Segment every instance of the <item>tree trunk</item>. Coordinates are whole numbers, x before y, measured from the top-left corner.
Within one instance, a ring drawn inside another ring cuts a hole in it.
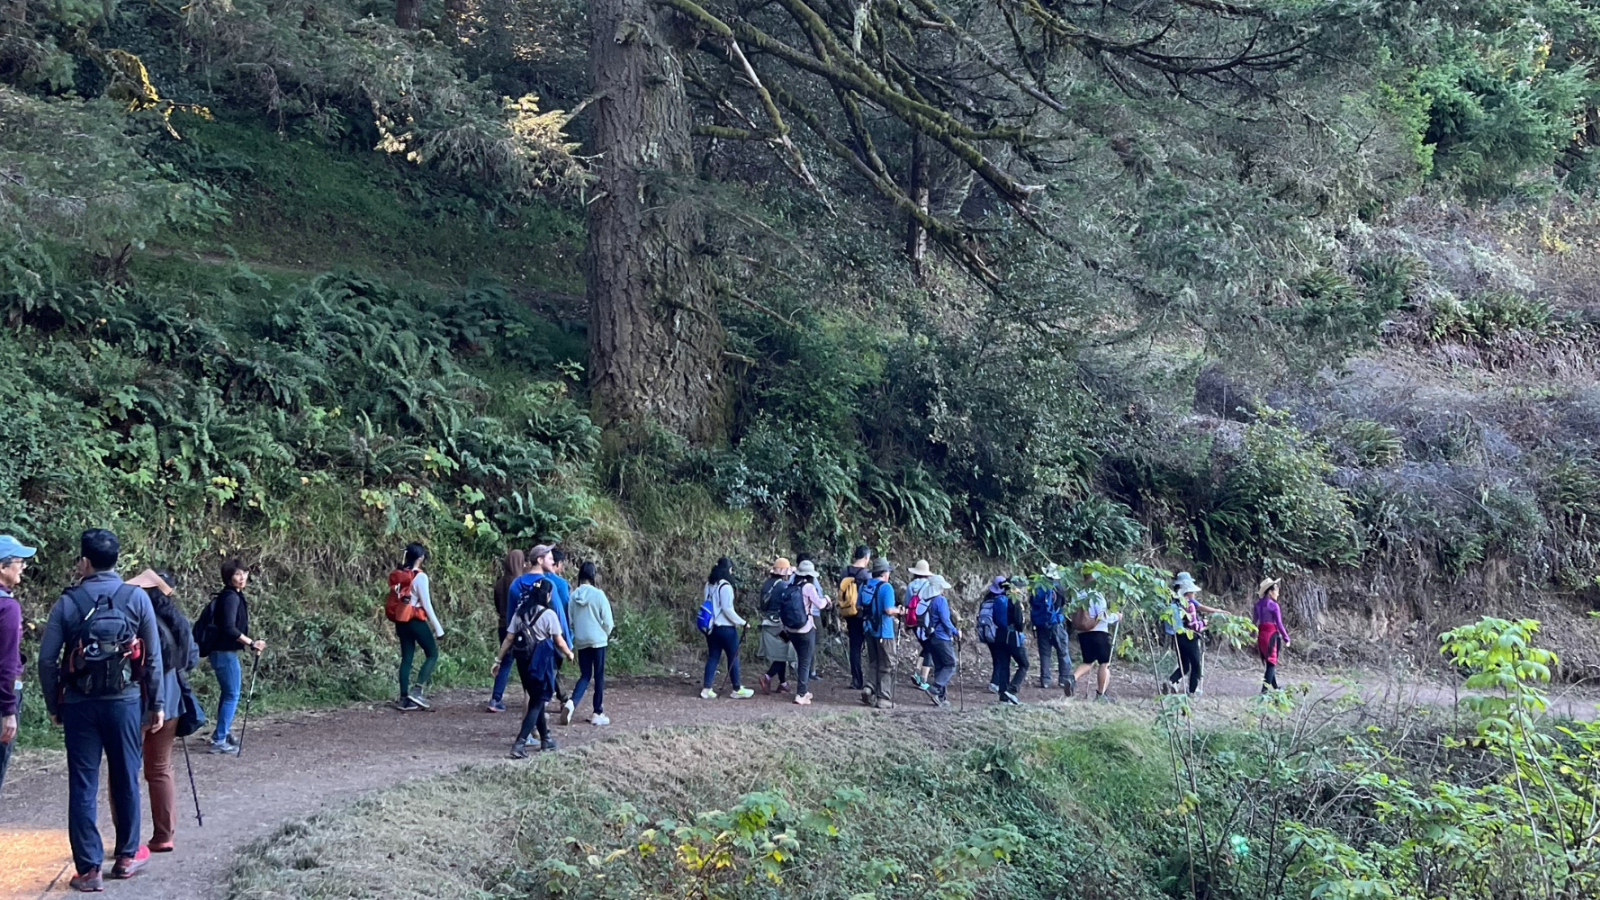
[[[395,19],[396,26],[405,29],[414,29],[418,26],[420,15],[420,0],[396,0]]]
[[[928,213],[930,205],[930,170],[928,152],[923,135],[917,131],[912,138],[910,173],[907,193],[912,202],[924,213]],[[927,230],[914,218],[908,217],[907,252],[917,275],[922,277],[924,260],[927,252]]]
[[[596,198],[588,205],[587,292],[590,305],[589,337],[592,397],[596,419],[602,424],[653,421],[694,441],[712,441],[723,434],[726,416],[722,360],[723,334],[703,254],[704,224],[700,212],[682,190],[695,173],[690,133],[692,120],[680,61],[670,44],[674,27],[669,15],[647,0],[590,0],[590,64],[593,88],[600,97],[594,107],[594,149],[598,152]]]

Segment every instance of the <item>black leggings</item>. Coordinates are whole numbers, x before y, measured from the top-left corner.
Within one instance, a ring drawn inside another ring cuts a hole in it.
[[[1197,635],[1191,637],[1180,634],[1176,636],[1179,664],[1169,677],[1169,683],[1178,684],[1186,674],[1188,681],[1188,693],[1194,693],[1199,687],[1202,676],[1202,665],[1203,647],[1201,637]]]
[[[522,665],[517,663],[521,683],[528,697],[528,707],[522,722],[518,741],[527,742],[536,729],[541,742],[548,740],[549,734],[545,706],[550,695],[549,686],[532,677],[523,669]]]

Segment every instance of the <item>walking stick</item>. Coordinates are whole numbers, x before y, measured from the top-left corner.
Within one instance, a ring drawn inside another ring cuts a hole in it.
[[[186,766],[191,787],[191,794],[195,804],[197,823],[198,827],[203,827],[203,818],[197,792],[191,760],[185,737],[179,739],[183,749]]]
[[[956,642],[956,670],[954,676],[957,684],[958,694],[958,712],[964,713],[964,692],[962,687],[960,678],[961,674],[962,641],[958,638]]]
[[[250,686],[246,701],[241,723],[241,729],[239,742],[238,755],[242,755],[242,751],[244,744],[244,739],[248,723],[248,717],[256,683],[256,679],[261,653],[257,652],[252,663]]]

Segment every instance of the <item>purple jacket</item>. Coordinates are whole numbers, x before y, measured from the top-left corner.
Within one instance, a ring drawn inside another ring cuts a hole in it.
[[[1275,624],[1278,632],[1287,638],[1288,634],[1284,625],[1279,604],[1269,597],[1263,596],[1254,605],[1252,618],[1255,624],[1259,626],[1269,623]]]
[[[21,695],[16,686],[23,673],[23,664],[20,647],[22,622],[20,604],[8,590],[0,586],[0,716],[18,715]]]

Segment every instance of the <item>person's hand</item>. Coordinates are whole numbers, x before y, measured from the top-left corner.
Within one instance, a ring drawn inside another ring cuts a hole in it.
[[[18,723],[17,716],[13,714],[0,718],[0,744],[10,744],[14,739],[17,731]]]
[[[263,652],[266,646],[266,642],[263,640],[254,640],[251,645],[254,650],[258,655]]]
[[[62,721],[59,716],[55,714],[51,714],[49,717],[51,724],[57,727],[62,727],[63,725]]]
[[[490,674],[493,677],[497,677],[501,666],[501,661],[497,660],[491,665]]]
[[[148,732],[153,734],[161,730],[166,722],[164,710],[157,709],[150,717],[151,723],[148,727]]]

